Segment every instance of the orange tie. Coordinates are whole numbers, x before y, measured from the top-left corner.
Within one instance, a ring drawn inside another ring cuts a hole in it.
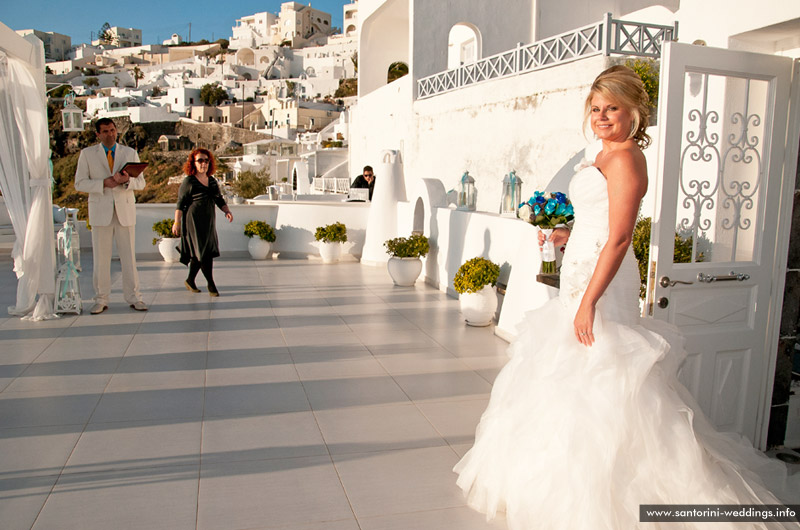
[[[113,174],[114,160],[114,155],[112,150],[108,150],[107,153],[107,157],[109,168],[109,169]]]

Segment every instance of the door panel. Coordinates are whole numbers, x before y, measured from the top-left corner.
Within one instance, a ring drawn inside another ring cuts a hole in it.
[[[794,179],[784,178],[787,120],[793,61],[788,58],[673,43],[666,44],[662,60],[659,120],[660,136],[656,209],[651,246],[652,265],[647,305],[649,314],[677,325],[686,336],[689,359],[679,374],[713,424],[719,429],[741,433],[758,445],[761,441],[761,425],[768,415],[768,391],[774,367],[771,330],[780,313],[773,277],[781,262],[777,254],[779,209],[792,207],[781,199]],[[661,278],[683,282],[671,285]]]

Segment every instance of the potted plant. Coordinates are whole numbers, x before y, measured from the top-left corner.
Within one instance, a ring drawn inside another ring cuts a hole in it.
[[[409,237],[400,237],[388,240],[384,244],[390,257],[387,265],[388,271],[395,285],[400,286],[413,286],[422,270],[422,263],[420,258],[426,256],[430,249],[428,238],[421,234],[413,234]]]
[[[340,260],[342,253],[342,243],[347,242],[346,226],[342,223],[337,222],[332,224],[316,228],[315,234],[315,238],[318,243],[320,254],[324,263],[332,263]]]
[[[465,262],[458,270],[454,278],[454,289],[459,293],[461,311],[468,325],[475,326],[487,326],[492,322],[498,305],[497,297],[493,288],[498,278],[500,270],[498,265],[482,257],[476,257]]]
[[[177,262],[180,258],[180,254],[178,250],[179,239],[173,235],[172,230],[174,220],[169,218],[165,218],[153,224],[152,230],[158,236],[152,240],[153,245],[157,245],[159,252],[167,263]]]
[[[252,259],[259,260],[266,259],[271,249],[271,243],[275,242],[276,238],[275,232],[272,226],[263,221],[257,220],[250,220],[244,227],[244,235],[249,238],[248,249]]]

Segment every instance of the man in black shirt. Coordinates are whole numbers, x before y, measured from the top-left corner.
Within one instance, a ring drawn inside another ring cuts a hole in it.
[[[368,165],[363,168],[362,174],[356,177],[351,185],[351,188],[369,188],[369,198],[371,202],[373,194],[374,189],[375,179],[373,168]]]

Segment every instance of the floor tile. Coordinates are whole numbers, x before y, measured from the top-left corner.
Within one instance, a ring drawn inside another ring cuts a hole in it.
[[[420,411],[412,404],[401,404],[367,407],[356,407],[343,409],[323,410],[315,412],[320,427],[331,454],[336,454],[370,452],[406,448],[442,446],[446,443]]]
[[[368,377],[304,381],[303,385],[313,410],[325,410],[343,407],[349,407],[406,403],[410,400],[390,376],[372,376]]]
[[[466,371],[471,370],[464,362],[442,348],[431,348],[415,351],[405,351],[384,353],[375,355],[380,364],[392,375]]]
[[[0,475],[3,481],[12,478],[21,478],[54,475],[58,475],[69,457],[83,429],[83,424],[69,425],[7,429],[0,429]]]
[[[458,400],[487,397],[491,390],[491,385],[475,373],[470,371],[418,374],[403,374],[394,376],[395,380],[414,402],[426,401],[451,400]]]
[[[476,428],[483,413],[488,405],[488,398],[481,399],[458,401],[446,401],[418,403],[417,406],[437,431],[451,445],[473,442]]]
[[[445,529],[470,530],[506,530],[504,513],[499,514],[492,522],[487,522],[485,516],[466,506],[453,508],[392,515],[387,516],[363,518],[358,519],[362,530],[406,530],[410,529],[421,530],[441,530]]]
[[[82,434],[64,470],[65,473],[82,473],[168,466],[191,465],[200,464],[201,421],[161,420],[141,422],[90,423]]]
[[[203,388],[189,388],[185,389],[137,389],[125,391],[105,392],[90,421],[94,423],[104,423],[118,421],[133,421],[163,419],[198,419],[202,417],[203,409]]]
[[[300,379],[304,381],[349,378],[376,376],[384,376],[388,373],[379,362],[373,358],[367,357],[362,359],[298,363],[296,366]]]
[[[428,448],[400,450],[377,453],[363,453],[334,456],[334,461],[357,518],[463,506],[465,502],[460,490],[455,485],[456,475],[451,471],[458,458],[449,447]]]
[[[207,388],[205,394],[205,416],[210,417],[255,414],[262,414],[280,412],[293,412],[309,410],[309,404],[302,386],[299,381],[279,383],[247,384],[211,387]]]
[[[257,349],[246,349],[244,350],[237,350],[215,351],[209,352],[208,368],[206,372],[206,384],[210,387],[233,385],[245,385],[269,383],[298,382],[298,376],[291,356],[287,353],[265,353]]]
[[[31,477],[19,477],[0,480],[0,519],[4,530],[30,530],[58,477],[56,474],[51,476]]]
[[[327,450],[315,418],[311,412],[295,412],[248,416],[209,418],[203,422],[203,464],[222,462],[327,455]]]
[[[101,393],[83,393],[52,391],[20,392],[6,392],[0,393],[0,423],[4,428],[34,426],[61,425],[84,424],[88,419],[101,397]]]
[[[204,530],[263,527],[266,521],[275,526],[343,520],[352,517],[352,512],[333,465],[328,456],[203,464],[201,475],[197,529]]]
[[[63,529],[67,520],[71,528],[86,530],[114,530],[138,529],[189,530],[195,528],[198,485],[198,465],[190,466],[167,466],[143,469],[130,469],[106,472],[67,474],[61,476],[39,515],[33,530]]]

